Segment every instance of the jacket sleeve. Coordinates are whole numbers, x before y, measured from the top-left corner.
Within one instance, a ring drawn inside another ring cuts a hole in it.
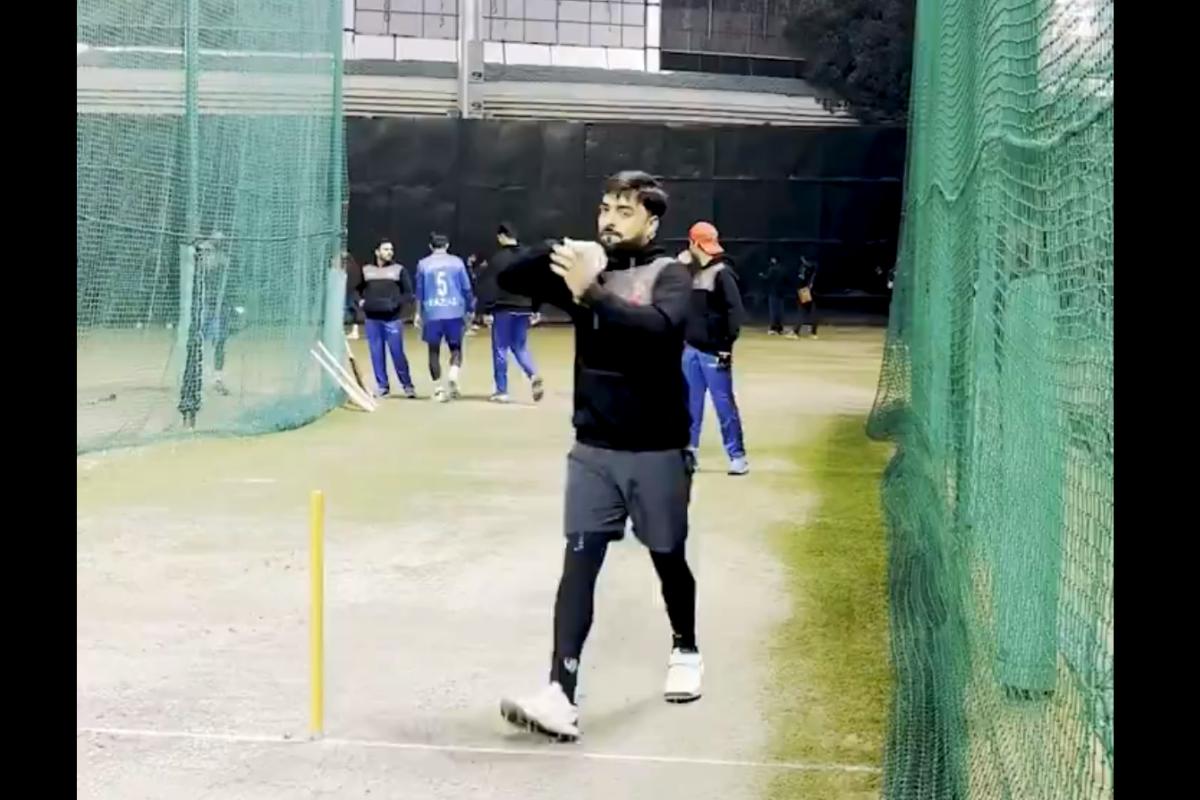
[[[649,305],[635,305],[614,294],[598,284],[587,292],[583,300],[603,323],[653,333],[665,333],[684,325],[689,309],[692,280],[686,267],[677,262],[662,270],[653,287],[652,300]]]
[[[401,266],[400,275],[398,281],[401,295],[400,300],[402,307],[405,307],[411,303],[414,297],[414,289],[411,277],[407,269]]]
[[[577,305],[564,281],[550,270],[550,255],[554,242],[548,241],[541,244],[521,248],[512,255],[511,260],[498,270],[496,277],[498,286],[508,292],[530,298],[535,307],[545,304],[554,305],[570,313]]]
[[[733,344],[739,337],[741,327],[745,319],[745,312],[739,288],[736,280],[730,269],[724,269],[717,275],[717,281],[724,306],[723,310],[726,316],[729,339],[727,346],[730,350]]]

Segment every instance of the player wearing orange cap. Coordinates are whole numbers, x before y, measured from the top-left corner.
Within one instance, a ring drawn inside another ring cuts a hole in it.
[[[690,308],[686,325],[683,367],[689,390],[689,408],[691,420],[690,446],[695,453],[699,448],[706,395],[711,394],[727,456],[730,475],[744,475],[749,473],[742,427],[733,388],[732,353],[744,316],[743,306],[731,260],[720,243],[717,229],[711,223],[700,221],[691,226],[687,253],[680,258],[690,263],[693,279]]]

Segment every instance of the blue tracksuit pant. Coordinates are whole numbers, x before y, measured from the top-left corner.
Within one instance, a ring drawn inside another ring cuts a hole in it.
[[[688,384],[689,408],[691,419],[691,447],[699,447],[704,411],[706,393],[711,393],[726,453],[730,459],[746,457],[742,427],[733,389],[732,370],[719,367],[717,356],[706,353],[686,345],[683,358],[683,369]]]
[[[495,387],[498,394],[508,394],[508,354],[510,350],[521,368],[529,377],[533,377],[537,372],[528,344],[528,335],[531,319],[531,313],[500,311],[494,314],[491,332]]]
[[[409,365],[404,351],[403,338],[403,323],[399,320],[378,320],[367,318],[365,322],[365,330],[376,384],[380,393],[385,395],[389,390],[386,351],[390,350],[394,368],[404,390],[410,389],[413,385]]]

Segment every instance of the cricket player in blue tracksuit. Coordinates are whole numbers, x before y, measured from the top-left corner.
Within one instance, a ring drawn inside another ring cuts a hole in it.
[[[365,316],[365,326],[378,397],[386,397],[390,394],[386,352],[390,350],[393,365],[405,396],[415,400],[416,394],[404,349],[402,312],[413,296],[412,282],[403,266],[393,261],[394,249],[390,240],[381,239],[375,251],[375,262],[362,267],[360,279],[355,288],[359,298],[359,305]]]
[[[428,346],[430,375],[435,387],[433,399],[442,403],[459,396],[458,384],[462,361],[462,350],[467,316],[472,312],[474,300],[466,265],[460,257],[449,254],[449,240],[445,235],[435,233],[431,235],[429,244],[431,253],[418,263],[415,290],[417,302],[417,325],[421,327],[423,339]],[[441,386],[440,347],[444,339],[450,349],[450,365],[448,373],[448,389]]]
[[[532,299],[499,288],[497,276],[519,258],[519,247],[514,226],[510,223],[502,222],[497,229],[498,250],[493,256],[477,282],[478,301],[492,318],[491,331],[495,392],[490,398],[492,402],[509,403],[508,384],[508,357],[510,352],[531,382],[532,399],[539,403],[544,397],[544,383],[537,371],[528,343],[528,335],[536,310]]]
[[[741,423],[733,388],[732,349],[739,334],[744,311],[732,264],[719,242],[717,229],[708,222],[697,222],[690,228],[688,251],[682,260],[688,260],[693,279],[690,307],[686,325],[683,367],[688,386],[690,419],[690,446],[695,453],[699,448],[706,396],[711,393],[726,453],[730,461],[729,475],[746,475],[749,471]]]

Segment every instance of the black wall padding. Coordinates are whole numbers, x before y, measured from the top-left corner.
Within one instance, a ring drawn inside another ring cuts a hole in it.
[[[491,252],[498,221],[515,223],[525,240],[562,236],[589,237],[595,233],[595,210],[604,176],[623,169],[641,168],[663,178],[672,199],[659,239],[672,250],[682,248],[688,226],[702,218],[715,223],[738,265],[745,290],[753,295],[769,254],[794,263],[802,253],[822,263],[820,292],[878,289],[877,269],[894,262],[901,204],[905,143],[904,129],[881,127],[826,128],[718,127],[606,123],[433,119],[352,119],[346,122],[350,185],[349,236],[351,250],[360,261],[368,259],[377,237],[392,237],[400,261],[411,267],[427,252],[427,236],[434,230],[450,235],[455,253]]]

